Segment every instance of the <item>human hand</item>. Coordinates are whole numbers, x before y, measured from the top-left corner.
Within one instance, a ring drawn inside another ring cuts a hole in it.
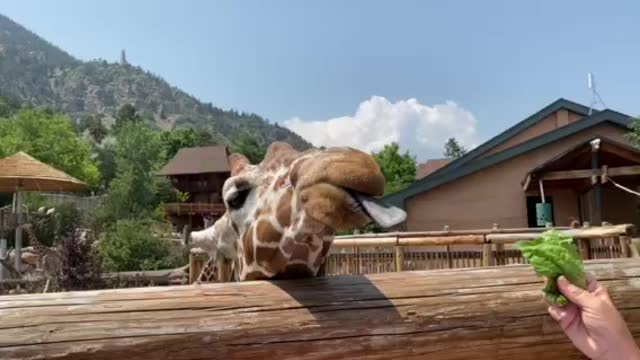
[[[604,360],[640,360],[640,350],[622,317],[611,300],[606,289],[600,285],[592,276],[588,276],[588,283],[586,291],[572,284],[562,276],[558,280],[558,288],[570,302],[562,308],[552,304],[548,309],[549,313],[559,324],[562,329],[576,347],[585,355],[591,359]]]

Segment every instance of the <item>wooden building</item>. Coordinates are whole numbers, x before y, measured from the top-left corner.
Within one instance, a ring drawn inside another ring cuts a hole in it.
[[[386,197],[389,202],[405,209],[408,215],[404,228],[409,231],[440,230],[447,224],[452,229],[490,228],[494,222],[505,228],[539,227],[549,222],[557,226],[569,226],[573,221],[586,222],[596,225],[604,221],[615,224],[630,223],[640,226],[639,196],[633,193],[640,188],[640,150],[633,145],[626,136],[631,129],[633,117],[608,109],[591,111],[588,107],[560,98],[454,161],[425,163],[414,183],[403,191]]]
[[[178,231],[183,231],[184,225],[189,225],[190,229],[197,230],[204,228],[206,220],[210,224],[222,215],[225,210],[222,200],[222,188],[225,181],[230,175],[228,160],[229,152],[226,146],[207,146],[203,147],[183,148],[160,170],[159,174],[168,177],[175,188],[189,196],[185,203],[170,203],[164,205],[164,211]]]

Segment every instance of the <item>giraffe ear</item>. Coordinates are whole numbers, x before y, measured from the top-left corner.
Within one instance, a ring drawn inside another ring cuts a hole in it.
[[[242,173],[251,164],[247,157],[238,153],[234,153],[230,155],[229,154],[228,159],[231,176],[235,176]]]

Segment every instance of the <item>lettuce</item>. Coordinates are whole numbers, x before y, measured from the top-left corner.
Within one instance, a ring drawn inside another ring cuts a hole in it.
[[[547,281],[546,285],[542,290],[549,301],[561,306],[566,305],[569,301],[561,293],[557,287],[557,279],[561,276],[565,276],[568,281],[585,290],[587,285],[587,280],[582,259],[573,241],[572,237],[555,230],[550,230],[543,233],[542,236],[532,241],[522,241],[515,244],[516,247],[533,267],[538,276],[545,277]]]

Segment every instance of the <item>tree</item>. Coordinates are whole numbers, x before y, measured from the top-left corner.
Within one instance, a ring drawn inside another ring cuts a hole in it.
[[[90,135],[95,142],[99,144],[102,143],[103,139],[107,137],[108,133],[108,129],[106,127],[103,123],[101,119],[96,116],[94,116],[92,121],[88,129]]]
[[[20,102],[12,97],[6,96],[0,94],[0,118],[7,118],[13,115],[17,111],[19,110],[20,106]]]
[[[249,135],[245,134],[241,134],[231,147],[233,152],[239,153],[244,155],[249,159],[251,163],[256,164],[260,163],[263,159],[266,153],[266,148],[258,144],[255,138]]]
[[[173,250],[169,241],[153,236],[149,230],[151,223],[146,220],[120,220],[115,224],[109,227],[103,240],[98,243],[98,250],[106,271],[131,271],[169,269],[184,265],[186,261],[179,253]]]
[[[96,158],[98,162],[101,175],[101,179],[100,188],[107,189],[109,185],[116,175],[115,144],[109,143],[101,147],[95,146],[94,151]]]
[[[205,130],[195,130],[191,128],[186,128],[184,129],[174,129],[176,130],[162,132],[160,136],[162,159],[163,164],[170,160],[182,148],[201,146],[213,145],[214,143],[213,139],[210,133]]]
[[[385,194],[391,194],[402,190],[412,183],[415,179],[417,166],[415,158],[407,152],[400,154],[398,143],[392,143],[384,146],[382,150],[376,153],[374,151],[373,155],[381,170],[385,178]]]
[[[0,156],[4,157],[22,151],[45,163],[61,170],[85,182],[91,187],[97,186],[100,181],[100,174],[97,163],[92,159],[90,143],[78,135],[74,130],[71,119],[58,113],[48,110],[23,109],[19,111],[11,118],[0,121]]]
[[[143,120],[141,116],[137,113],[136,109],[133,105],[129,104],[124,104],[118,111],[115,117],[115,121],[114,130],[118,131],[120,129],[125,125],[131,123],[139,123]]]
[[[116,176],[111,182],[108,196],[107,211],[109,217],[113,222],[117,219],[141,219],[149,216],[157,204],[156,195],[157,184],[160,179],[155,175],[159,167],[161,157],[160,148],[160,142],[158,133],[139,122],[125,123],[122,128],[117,132],[114,150],[116,169]]]
[[[444,153],[445,157],[454,159],[458,158],[462,156],[466,153],[466,149],[461,145],[460,145],[454,137],[452,137],[448,139],[448,140],[445,144],[445,151]]]
[[[640,147],[640,117],[637,117],[632,120],[630,124],[631,129],[628,133],[624,134],[628,141],[632,143],[635,147]]]
[[[80,120],[78,125],[78,129],[80,133],[87,131],[95,143],[100,144],[104,138],[106,138],[108,134],[108,130],[102,121],[102,114],[97,114],[95,115],[88,115],[84,117]]]

